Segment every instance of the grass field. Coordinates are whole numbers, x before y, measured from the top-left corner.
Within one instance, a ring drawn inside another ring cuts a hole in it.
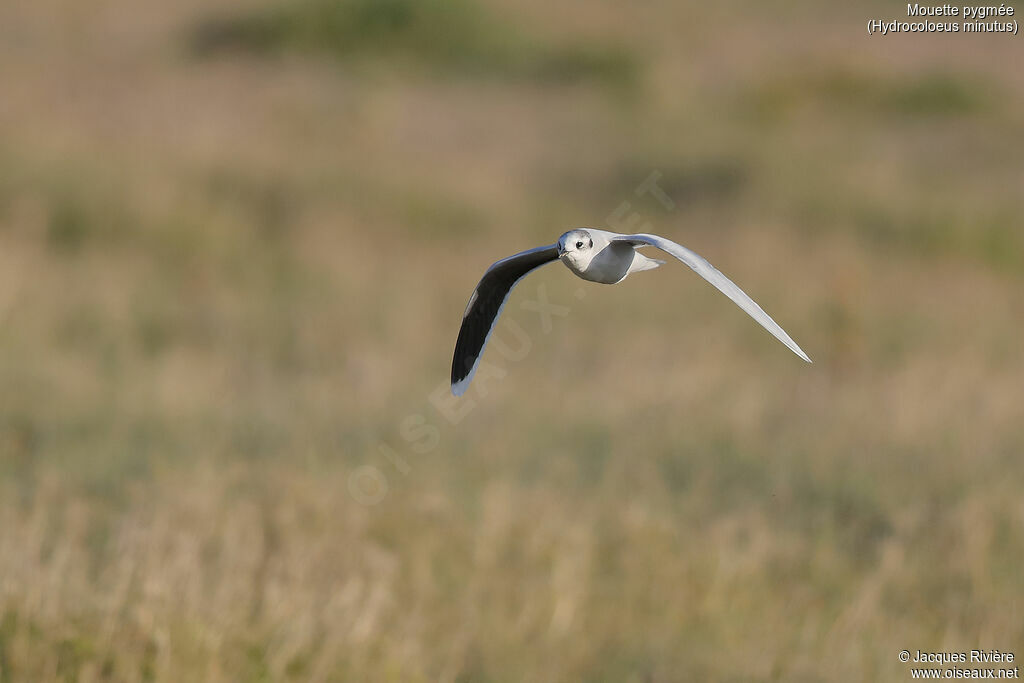
[[[903,6],[826,7],[812,2],[735,3],[343,0],[80,4],[43,0],[0,5],[0,681],[907,681],[898,651],[996,649],[1024,656],[1024,353],[1024,84],[1019,37],[866,35],[867,18],[905,18]],[[682,265],[670,265],[611,288],[581,282],[559,265],[539,271],[513,293],[484,377],[459,401],[446,394],[451,352],[468,294],[491,261],[552,240],[576,225],[657,231],[703,254],[746,289],[816,361],[807,366]],[[652,175],[672,200],[671,208],[635,190]],[[548,318],[534,310],[545,300],[561,308]]]

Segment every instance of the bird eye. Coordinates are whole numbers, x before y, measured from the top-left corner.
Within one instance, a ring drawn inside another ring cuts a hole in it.
[[[577,241],[575,246],[576,246],[577,249],[581,249],[583,247],[584,243],[581,241]]]

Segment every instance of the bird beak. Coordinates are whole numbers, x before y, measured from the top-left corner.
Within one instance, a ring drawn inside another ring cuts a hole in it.
[[[560,258],[564,255],[565,251],[563,245],[559,244],[557,245],[556,245],[558,257]]]

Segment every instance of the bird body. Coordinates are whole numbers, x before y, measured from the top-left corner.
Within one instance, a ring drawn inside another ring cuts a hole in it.
[[[596,229],[568,231],[559,240],[556,246],[559,252],[559,259],[574,273],[582,279],[603,284],[616,284],[624,280],[629,274],[640,271],[653,269],[664,264],[664,261],[648,258],[627,242],[614,241],[613,237],[623,237],[618,234]],[[584,247],[576,248],[576,243],[584,244]]]
[[[452,393],[458,396],[465,392],[475,372],[488,339],[513,287],[527,274],[538,267],[560,260],[581,279],[604,284],[617,284],[633,273],[657,268],[665,262],[642,255],[637,249],[645,247],[655,247],[680,260],[723,293],[807,363],[812,361],[778,324],[734,283],[698,254],[666,238],[648,234],[625,235],[591,228],[579,228],[564,233],[554,245],[531,249],[496,262],[487,270],[471,296],[464,315],[454,354],[451,377]]]

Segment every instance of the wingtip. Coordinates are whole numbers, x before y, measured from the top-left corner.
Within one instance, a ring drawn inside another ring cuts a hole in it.
[[[453,396],[457,397],[461,397],[465,392],[468,387],[469,382],[468,381],[469,377],[451,384],[451,392]]]
[[[796,355],[806,362],[809,363],[814,363],[805,352],[793,341],[792,345],[788,344],[787,345],[794,353]]]

